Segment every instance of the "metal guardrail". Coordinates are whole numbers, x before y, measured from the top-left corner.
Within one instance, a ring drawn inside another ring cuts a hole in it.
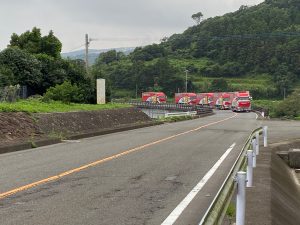
[[[216,225],[222,224],[222,222],[229,204],[237,187],[237,183],[235,182],[236,176],[241,169],[246,167],[247,160],[246,159],[247,151],[252,143],[253,137],[259,134],[263,132],[263,128],[261,127],[252,132],[248,138],[239,155],[222,185],[211,204],[199,224],[200,225],[212,225],[212,224]],[[268,145],[267,144],[267,135],[265,129],[264,136],[264,146]],[[255,153],[252,154],[255,155]]]
[[[131,101],[126,103],[129,104],[136,106],[138,108],[154,109],[165,110],[175,111],[186,112],[196,111],[198,115],[211,113],[213,112],[211,108],[207,106],[195,105],[182,104],[164,103],[156,103],[158,104],[152,103],[135,101]]]
[[[197,112],[196,111],[193,111],[189,112],[181,112],[169,113],[165,113],[165,116],[163,117],[167,117],[182,116],[192,116],[197,115]]]
[[[268,117],[269,116],[269,112],[270,110],[266,108],[254,106],[252,107],[252,111],[256,112],[255,111],[260,113],[263,117]]]

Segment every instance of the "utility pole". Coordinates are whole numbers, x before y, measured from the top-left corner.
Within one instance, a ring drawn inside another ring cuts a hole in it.
[[[185,91],[187,94],[187,76],[189,71],[187,70],[185,70]]]
[[[88,53],[90,41],[88,37],[88,34],[86,34],[85,37],[85,58],[86,70],[88,73],[88,66],[89,68],[88,59]]]
[[[138,95],[138,86],[136,82],[136,100],[138,97],[137,98]]]
[[[89,38],[88,34],[86,34],[85,37],[85,58],[86,70],[88,74],[88,71],[89,65],[88,58],[89,50],[89,46],[92,41],[96,41],[99,39],[95,39]]]

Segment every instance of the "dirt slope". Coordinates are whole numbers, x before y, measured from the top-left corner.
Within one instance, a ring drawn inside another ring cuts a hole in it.
[[[34,119],[29,115],[25,113],[17,112],[19,113],[0,113],[0,145],[4,145],[10,143],[17,142],[21,142],[36,137],[41,136],[41,132]]]
[[[96,131],[108,128],[115,128],[132,124],[138,124],[151,121],[151,119],[145,114],[139,110],[134,108],[123,108],[123,109],[92,111],[88,111],[65,113],[47,113],[30,115],[25,113],[0,113],[0,147],[8,145],[32,141],[33,140],[44,139],[49,137],[62,135],[65,137],[69,135]]]

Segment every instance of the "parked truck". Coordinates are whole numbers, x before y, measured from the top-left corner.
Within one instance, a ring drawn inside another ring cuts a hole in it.
[[[185,104],[196,105],[197,103],[197,97],[196,93],[175,93],[175,103],[178,104]]]
[[[230,109],[231,107],[232,102],[235,96],[236,95],[232,92],[225,92],[223,93],[219,93],[219,95],[216,101],[215,106],[218,109],[223,110]]]
[[[212,93],[197,93],[197,103],[198,105],[207,106],[213,107],[214,105],[214,95],[216,94]]]
[[[166,103],[167,97],[163,92],[143,92],[142,95],[142,102],[155,103]]]
[[[251,99],[252,99],[250,95],[249,91],[240,91],[235,93],[235,97],[232,102],[231,107],[232,111],[237,112],[247,112],[251,111]]]

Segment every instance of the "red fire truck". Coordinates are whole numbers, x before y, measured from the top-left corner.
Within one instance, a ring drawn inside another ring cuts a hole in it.
[[[240,91],[242,92],[237,92],[235,93],[235,97],[232,102],[231,107],[232,111],[237,112],[235,111],[240,112],[244,111],[248,112],[251,111],[251,99],[252,99],[250,95],[249,91]]]
[[[143,92],[142,95],[142,102],[155,103],[166,103],[167,97],[163,92]]]
[[[175,93],[175,103],[178,104],[185,104],[196,105],[197,103],[197,95],[194,93]]]

